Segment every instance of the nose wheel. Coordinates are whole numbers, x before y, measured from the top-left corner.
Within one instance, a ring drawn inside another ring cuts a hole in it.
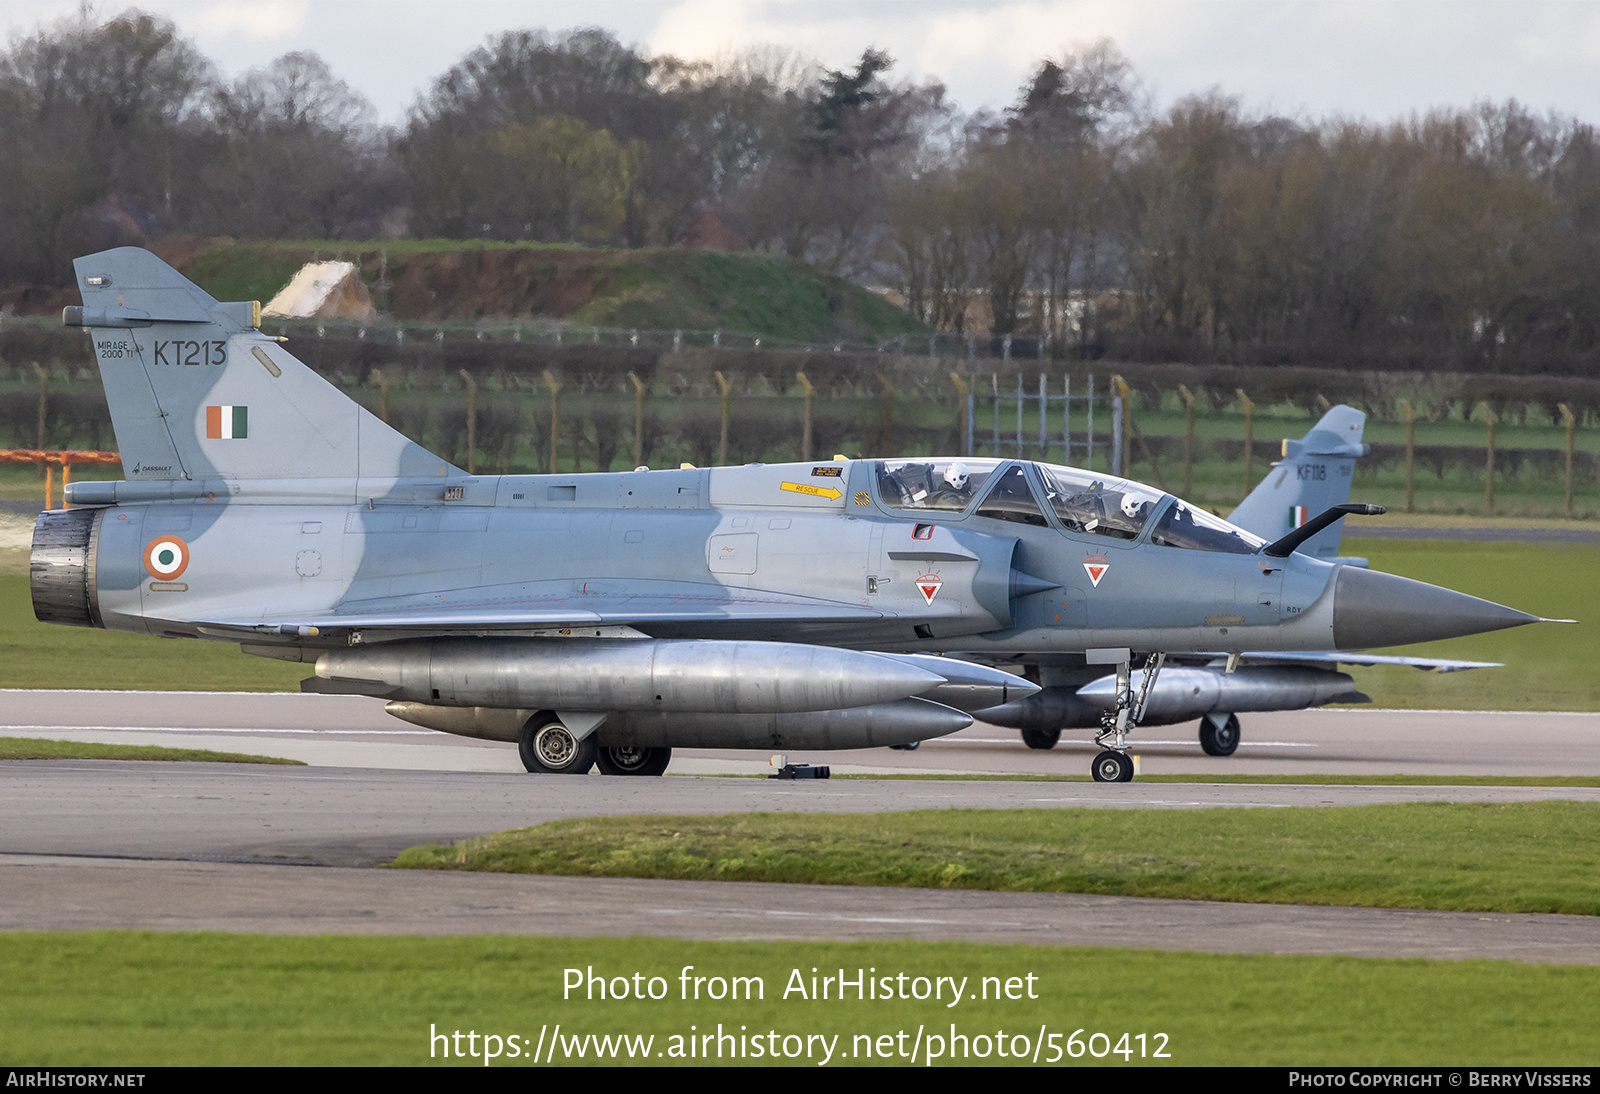
[[[1133,760],[1126,753],[1108,750],[1102,752],[1096,757],[1092,767],[1092,775],[1095,782],[1132,782],[1134,770]]]

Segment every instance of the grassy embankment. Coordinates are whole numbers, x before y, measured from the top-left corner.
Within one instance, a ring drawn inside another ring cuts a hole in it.
[[[758,333],[773,339],[815,343],[837,340],[869,340],[928,332],[920,322],[875,294],[805,264],[778,256],[655,248],[627,250],[556,245],[443,240],[387,242],[303,241],[215,244],[182,259],[182,272],[219,299],[269,300],[305,261],[340,257],[361,263],[363,279],[375,287],[384,255],[391,290],[377,292],[374,302],[381,310],[401,320],[474,321],[486,316],[535,318],[574,325],[651,330],[721,330]]]
[[[395,866],[520,873],[1060,892],[1223,901],[1600,915],[1600,805],[1560,801],[1507,804],[1418,803],[1290,809],[1143,810],[1070,809],[933,811],[851,815],[757,813],[706,817],[607,817],[557,821],[442,846],[408,848]]]
[[[1345,957],[1205,954],[1061,947],[897,942],[690,942],[668,939],[289,937],[249,935],[88,932],[0,934],[0,1058],[13,1065],[442,1064],[429,1033],[475,1032],[480,1053],[484,1034],[528,1039],[502,1066],[525,1066],[542,1033],[547,1052],[558,1022],[563,1036],[653,1035],[644,1064],[671,1064],[690,1032],[785,1038],[793,1051],[809,1034],[835,1035],[833,1064],[924,1064],[908,1058],[919,1032],[945,1037],[944,1063],[998,1065],[1033,1062],[993,1054],[993,1037],[1058,1033],[1057,1046],[1105,1031],[1092,1056],[1060,1060],[1063,1065],[1582,1065],[1594,1062],[1594,1030],[1600,1023],[1600,968],[1479,961],[1376,960]],[[1034,977],[1036,999],[937,1001],[782,998],[795,969],[809,982],[811,968],[827,973],[955,977],[976,994],[984,977]],[[663,1001],[563,999],[563,970],[592,968],[596,975],[662,977],[671,990]],[[678,976],[686,965],[702,976],[762,978],[760,999],[680,1001]],[[947,1058],[951,1027],[988,1056]],[[1132,1059],[1104,1053],[1127,1031]],[[1141,1032],[1147,1053],[1164,1044],[1170,1060],[1139,1059]],[[813,1056],[780,1061],[816,1067],[824,1050],[813,1042]],[[1062,922],[1058,940],[1071,941],[1071,923]],[[482,1057],[447,1062],[482,1067]],[[748,1056],[727,1063],[771,1064]]]

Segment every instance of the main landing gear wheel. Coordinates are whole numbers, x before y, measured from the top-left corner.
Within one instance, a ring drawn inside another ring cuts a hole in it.
[[[1021,731],[1022,740],[1030,749],[1045,750],[1053,749],[1058,743],[1060,736],[1060,730],[1026,730]]]
[[[565,725],[558,721],[533,718],[525,725],[519,737],[519,754],[529,773],[585,774],[594,766],[598,747],[592,735],[579,741]]]
[[[1199,741],[1204,752],[1211,756],[1224,757],[1232,755],[1236,750],[1240,742],[1241,732],[1239,721],[1236,714],[1229,714],[1224,722],[1219,725],[1209,717],[1201,718],[1199,730]]]
[[[1107,750],[1097,756],[1092,767],[1093,780],[1099,782],[1131,782],[1133,778],[1134,768],[1132,759],[1123,753]]]
[[[647,747],[624,745],[622,746],[599,746],[594,760],[603,775],[661,776],[671,760],[671,747]]]

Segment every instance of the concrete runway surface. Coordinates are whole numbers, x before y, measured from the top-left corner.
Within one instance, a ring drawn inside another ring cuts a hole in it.
[[[707,777],[766,772],[765,756],[708,750],[677,752],[667,779],[533,776],[522,773],[514,748],[419,730],[383,715],[381,702],[355,697],[230,694],[0,691],[0,734],[215,748],[303,758],[311,768],[48,760],[0,764],[0,929],[128,928],[328,933],[651,935],[690,938],[837,939],[904,938],[1124,946],[1228,952],[1335,953],[1600,963],[1600,918],[1224,904],[1069,895],[448,874],[370,869],[412,843],[445,841],[559,817],[614,813],[857,812],[926,808],[1131,807],[1179,808],[1356,804],[1409,800],[1514,801],[1554,798],[1600,802],[1600,788],[1260,785],[874,779],[803,782]],[[1253,715],[1244,720],[1245,745],[1227,761],[1202,755],[1190,725],[1146,730],[1138,747],[1142,772],[1600,774],[1600,715],[1356,711]],[[917,750],[792,754],[790,759],[864,773],[1085,773],[1094,747],[1081,737],[1047,753],[1026,749],[1013,731],[977,726]]]

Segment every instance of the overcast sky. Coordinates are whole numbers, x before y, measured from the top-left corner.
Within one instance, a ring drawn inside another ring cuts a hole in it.
[[[1433,107],[1515,97],[1538,111],[1554,110],[1600,123],[1600,0],[1323,0],[665,0],[207,0],[148,0],[136,6],[169,16],[230,77],[291,50],[315,50],[345,79],[370,98],[385,121],[398,122],[421,89],[489,35],[515,28],[600,25],[647,53],[668,52],[693,59],[764,43],[793,47],[837,69],[849,66],[868,45],[884,48],[896,59],[895,77],[938,78],[963,110],[1005,107],[1038,61],[1071,45],[1109,36],[1131,60],[1161,107],[1184,95],[1215,88],[1240,97],[1247,111],[1389,120]],[[0,0],[0,21],[9,37],[77,12],[78,0]],[[97,2],[101,15],[118,13],[124,4]]]

